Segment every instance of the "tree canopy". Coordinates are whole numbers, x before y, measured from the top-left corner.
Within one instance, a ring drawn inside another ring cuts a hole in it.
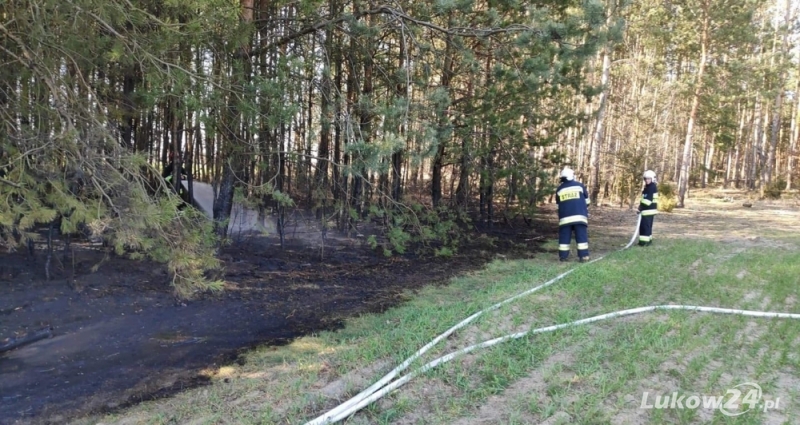
[[[609,0],[376,2],[328,0],[279,1],[9,0],[0,4],[0,97],[2,128],[0,135],[0,233],[3,245],[14,250],[36,237],[37,226],[52,226],[64,234],[81,233],[101,238],[118,252],[168,263],[180,291],[220,287],[206,272],[218,266],[214,251],[224,240],[235,198],[282,219],[292,207],[316,210],[321,222],[346,230],[366,220],[382,224],[385,253],[404,252],[411,243],[421,243],[443,256],[457,249],[462,224],[474,218],[489,225],[502,217],[529,216],[553,191],[557,171],[567,163],[592,185],[593,202],[630,202],[647,167],[679,188],[681,205],[688,188],[716,183],[761,191],[762,196],[778,195],[796,182],[797,106],[796,10],[789,1],[714,0],[642,1]],[[189,172],[191,180],[211,183],[218,190],[211,223],[197,209],[181,207],[177,178],[168,183],[160,174],[172,157]]]

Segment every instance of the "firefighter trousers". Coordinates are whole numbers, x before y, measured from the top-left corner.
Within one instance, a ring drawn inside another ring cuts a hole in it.
[[[570,252],[570,246],[573,232],[577,244],[578,258],[589,257],[588,234],[588,225],[581,223],[577,223],[575,224],[566,224],[559,227],[559,255],[560,259],[568,259]]]
[[[644,214],[641,218],[641,221],[639,229],[639,245],[650,245],[652,240],[652,231],[654,219],[654,215],[650,215],[646,216]]]

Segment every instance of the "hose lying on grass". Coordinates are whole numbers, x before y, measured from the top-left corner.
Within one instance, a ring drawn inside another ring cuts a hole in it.
[[[566,323],[531,330],[507,335],[464,348],[441,357],[426,364],[419,369],[404,376],[358,402],[332,416],[326,416],[326,423],[333,423],[343,419],[401,386],[413,378],[437,366],[476,349],[489,347],[513,339],[517,339],[530,334],[536,334],[554,331],[569,327],[631,315],[660,310],[684,310],[713,313],[738,315],[754,317],[771,318],[783,318],[800,319],[800,314],[754,311],[701,306],[679,305],[657,305],[623,310]]]
[[[465,326],[483,314],[497,309],[510,302],[549,286],[573,272],[578,268],[573,268],[538,286],[523,292],[476,313],[468,317],[435,338],[374,384],[360,393],[326,413],[305,424],[310,425],[330,424],[350,415],[364,406],[360,403],[369,397],[397,376],[415,360],[426,352],[443,339],[448,337],[457,330]],[[627,245],[620,250],[624,250],[632,246],[638,234],[639,226],[641,222],[641,215],[638,215],[637,223],[632,237]],[[581,265],[587,265],[605,258],[602,256]],[[354,410],[350,409],[356,405],[360,406]],[[342,416],[343,412],[348,414]]]

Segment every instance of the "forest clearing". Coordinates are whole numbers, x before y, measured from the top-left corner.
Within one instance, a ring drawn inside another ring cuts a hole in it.
[[[548,325],[642,303],[687,302],[783,310],[795,308],[800,121],[800,3],[793,0],[539,0],[535,1],[193,0],[17,0],[0,2],[0,423],[106,422],[301,423],[346,399],[362,382],[346,384],[348,372],[369,380],[409,354],[443,326],[531,283],[567,276],[528,302],[500,308],[437,348],[437,353],[502,331]],[[701,409],[630,411],[631,398],[661,390],[720,391],[735,378],[763,379],[767,411],[746,413],[736,421],[793,421],[796,406],[782,388],[795,383],[794,326],[788,318],[765,321],[672,311],[626,317],[622,322],[537,334],[443,365],[358,413],[355,422],[445,422],[483,417],[510,422],[605,421],[692,421],[710,414]],[[574,225],[580,265],[562,258],[568,246],[558,234]],[[509,393],[525,394],[501,413],[489,411],[490,398]],[[631,393],[626,384],[657,376],[663,385]],[[640,219],[639,241],[654,244],[622,250]],[[546,373],[544,382],[535,375],[552,366],[572,374]],[[743,325],[753,333],[744,343],[738,336]]]

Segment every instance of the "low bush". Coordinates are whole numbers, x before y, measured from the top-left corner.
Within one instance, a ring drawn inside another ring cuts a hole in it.
[[[658,210],[665,212],[670,212],[674,209],[677,204],[677,199],[675,187],[673,184],[667,182],[658,184],[658,191],[659,195],[658,200]]]

